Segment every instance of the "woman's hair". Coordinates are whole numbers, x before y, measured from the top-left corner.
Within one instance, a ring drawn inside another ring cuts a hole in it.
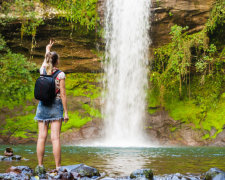
[[[56,64],[58,60],[59,57],[57,53],[55,52],[49,52],[45,55],[46,69],[47,75],[51,75],[52,73],[53,68]]]

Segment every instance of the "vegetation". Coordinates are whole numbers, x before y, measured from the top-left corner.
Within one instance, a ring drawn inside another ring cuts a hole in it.
[[[99,18],[97,12],[97,4],[98,0],[77,0],[79,1],[72,0],[68,1],[62,0],[48,0],[48,3],[52,6],[56,7],[61,12],[59,15],[60,18],[64,18],[69,22],[71,22],[73,28],[76,28],[77,23],[78,24],[87,28],[87,30],[94,30],[98,25]]]
[[[98,84],[99,74],[87,73],[74,73],[72,74],[68,74],[67,77],[67,81],[66,85],[67,93],[72,95],[76,97],[77,96],[84,96],[94,99],[100,96],[101,90],[100,86]]]
[[[225,65],[225,2],[222,0],[216,0],[215,4],[210,17],[203,30],[194,34],[188,34],[188,27],[183,27],[176,25],[172,27],[170,32],[172,39],[171,43],[154,50],[154,59],[150,76],[151,89],[149,91],[149,112],[152,113],[163,109],[167,110],[172,118],[178,121],[191,125],[193,129],[198,129],[205,133],[202,139],[213,138],[224,129],[225,101],[225,73],[224,69]],[[10,137],[19,137],[24,138],[36,136],[37,132],[37,125],[33,119],[36,106],[27,106],[26,99],[33,100],[34,81],[38,73],[32,73],[36,70],[36,66],[28,61],[23,55],[14,53],[7,47],[4,37],[0,36],[0,108],[6,107],[11,109],[17,105],[22,106],[23,113],[19,115],[15,114],[6,118],[1,127],[1,134],[10,139]],[[71,24],[71,32],[81,27],[86,32],[93,31],[97,31],[98,27],[99,18],[97,14],[97,0],[48,0],[44,1],[38,0],[10,0],[1,2],[1,13],[6,16],[0,19],[0,27],[4,26],[16,20],[21,23],[21,44],[25,35],[31,38],[31,52],[36,45],[35,38],[38,27],[44,22],[37,7],[41,8],[50,7],[57,11],[57,18]],[[62,126],[62,132],[71,130],[73,128],[79,128],[94,118],[102,118],[100,111],[94,107],[93,100],[99,97],[101,92],[101,87],[99,83],[99,75],[90,73],[73,73],[67,75],[66,84],[67,95],[74,97],[86,97],[90,99],[90,104],[82,103],[80,104],[82,112],[77,110],[69,112],[70,121]],[[176,131],[177,127],[171,127],[171,131]],[[216,130],[214,134],[210,133],[212,129]],[[168,16],[174,16],[170,11]]]
[[[0,43],[1,41],[0,49],[1,53],[0,60],[0,72],[1,70],[0,78],[0,108],[5,106],[12,107],[17,104],[23,102],[29,95],[33,88],[33,83],[32,76],[31,72],[35,70],[36,68],[35,64],[32,63],[27,61],[27,60],[23,55],[19,54],[12,53],[7,47],[5,42],[1,35],[0,38]]]
[[[21,109],[21,114],[13,113],[2,122],[1,132],[0,135],[7,136],[8,140],[12,137],[19,137],[24,138],[36,136],[37,130],[37,125],[33,119],[36,106],[30,106],[26,100],[33,100],[33,94],[34,82],[38,75],[36,65],[27,61],[27,58],[20,54],[13,53],[7,46],[4,37],[0,36],[0,68],[1,72],[0,79],[0,108],[14,108],[16,112],[17,109]],[[62,27],[67,21],[72,25],[71,33],[75,29],[80,28],[88,33],[90,31],[96,30],[98,25],[97,6],[97,0],[68,1],[60,0],[49,0],[45,1],[37,0],[11,0],[7,1],[3,1],[0,8],[1,14],[0,23],[0,27],[6,26],[12,22],[20,22],[21,43],[23,43],[24,36],[31,37],[31,43],[30,54],[31,54],[36,45],[35,37],[37,32],[38,27],[44,23],[40,9],[49,8],[53,8],[58,18],[63,22]],[[100,88],[96,79],[97,79],[98,75],[92,74],[74,73],[76,74],[68,74],[66,86],[67,94],[74,97],[83,96],[90,98],[92,100],[100,96]],[[81,104],[84,114],[77,111],[69,111],[70,120],[66,125],[61,128],[63,132],[73,128],[79,128],[92,119],[101,117],[101,113],[94,107],[93,103],[89,104]],[[35,131],[30,132],[31,128]]]
[[[37,128],[37,124],[34,119],[36,109],[36,105],[28,105],[23,99],[18,107],[14,106],[15,110],[20,106],[23,115],[17,115],[17,113],[11,117],[6,118],[4,123],[1,128],[1,135],[4,135],[7,139],[9,141],[11,137],[16,137],[25,138],[36,137],[38,129]],[[72,98],[83,96],[90,98],[90,100],[94,100],[95,98],[99,97],[100,93],[100,87],[97,87],[99,75],[98,74],[84,73],[73,73],[66,75],[66,90],[68,95],[74,97]],[[89,104],[91,105],[80,102],[81,104],[78,103],[79,108],[73,111],[69,111],[68,115],[70,119],[67,123],[62,125],[62,132],[69,131],[75,128],[79,128],[81,127],[94,118],[101,118],[101,114],[99,110],[94,107],[93,101]],[[33,100],[33,90],[28,92],[28,96]],[[2,100],[2,98],[0,102],[5,103],[6,99]],[[34,86],[34,81],[32,81],[32,89]],[[6,107],[12,107],[8,103]],[[83,110],[83,113],[79,112]]]
[[[225,11],[225,1],[217,0],[213,9],[210,17],[204,29],[197,33],[190,35],[187,34],[188,27],[182,27],[175,25],[171,28],[172,42],[164,46],[154,50],[154,60],[151,75],[150,74],[152,87],[149,93],[149,112],[154,113],[157,108],[155,107],[165,108],[174,119],[182,121],[189,124],[193,124],[193,128],[202,129],[206,135],[202,138],[215,138],[218,133],[221,132],[224,127],[225,123],[221,115],[225,113],[223,99],[224,101],[225,75],[224,77],[225,57],[224,39]],[[214,128],[218,131],[211,137],[208,135],[212,128]]]

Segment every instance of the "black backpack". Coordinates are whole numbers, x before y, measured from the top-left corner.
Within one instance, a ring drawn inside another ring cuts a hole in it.
[[[40,75],[40,77],[36,80],[34,92],[34,95],[36,99],[41,101],[45,104],[48,105],[52,103],[56,96],[55,83],[55,79],[60,72],[61,72],[60,70],[56,70],[52,75]]]

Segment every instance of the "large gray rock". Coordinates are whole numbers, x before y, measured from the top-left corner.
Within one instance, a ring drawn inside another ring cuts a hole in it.
[[[100,175],[99,171],[95,168],[82,164],[80,164],[76,165],[63,166],[59,169],[59,173],[62,172],[68,172],[70,174],[69,177],[72,176],[73,176],[74,179],[82,178],[86,177],[84,178],[95,178],[100,177]]]
[[[20,160],[23,158],[19,155],[15,155],[11,156],[0,156],[0,161],[9,161],[16,160]]]
[[[179,173],[174,173],[176,174],[171,174],[159,176],[154,176],[154,180],[199,180],[201,179],[200,175],[190,175],[192,174],[188,175],[184,175]]]
[[[21,175],[13,172],[9,172],[11,173],[0,173],[0,179],[9,180],[17,180],[24,179]]]
[[[24,180],[31,179],[32,175],[33,175],[33,171],[30,167],[26,166],[12,166],[8,169],[7,169],[6,173],[0,173],[0,179],[9,180],[19,180],[23,179]]]
[[[16,174],[21,174],[23,176],[32,176],[33,175],[33,171],[30,167],[26,166],[11,166],[6,172],[10,173],[11,172],[18,173]]]
[[[19,155],[14,155],[13,157],[12,155],[12,160],[21,160],[22,157]]]
[[[139,178],[143,179],[146,179],[153,180],[153,171],[150,169],[138,169],[134,171],[130,174],[130,178],[133,179],[138,179],[136,178],[141,179]]]
[[[211,168],[210,170],[206,172],[204,180],[225,180],[225,172],[217,168]]]
[[[0,154],[0,161],[3,161],[5,158],[5,156],[1,156]]]

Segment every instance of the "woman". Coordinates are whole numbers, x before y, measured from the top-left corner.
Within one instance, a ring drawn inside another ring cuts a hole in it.
[[[49,124],[51,124],[51,138],[53,149],[54,158],[55,160],[56,170],[60,169],[61,157],[60,132],[62,123],[63,120],[66,123],[69,119],[67,109],[67,103],[65,87],[65,72],[60,72],[57,76],[55,80],[56,90],[56,97],[54,101],[51,105],[46,105],[40,100],[37,109],[35,118],[38,122],[38,129],[39,131],[37,143],[37,151],[38,165],[35,169],[35,173],[38,175],[45,174],[45,170],[43,164],[43,157],[44,155],[46,138],[47,138]],[[59,58],[56,52],[50,52],[51,48],[54,43],[55,42],[51,41],[46,47],[46,52],[44,61],[40,69],[40,74],[51,75],[56,71],[59,63]],[[63,109],[64,111],[64,119],[63,116]]]

